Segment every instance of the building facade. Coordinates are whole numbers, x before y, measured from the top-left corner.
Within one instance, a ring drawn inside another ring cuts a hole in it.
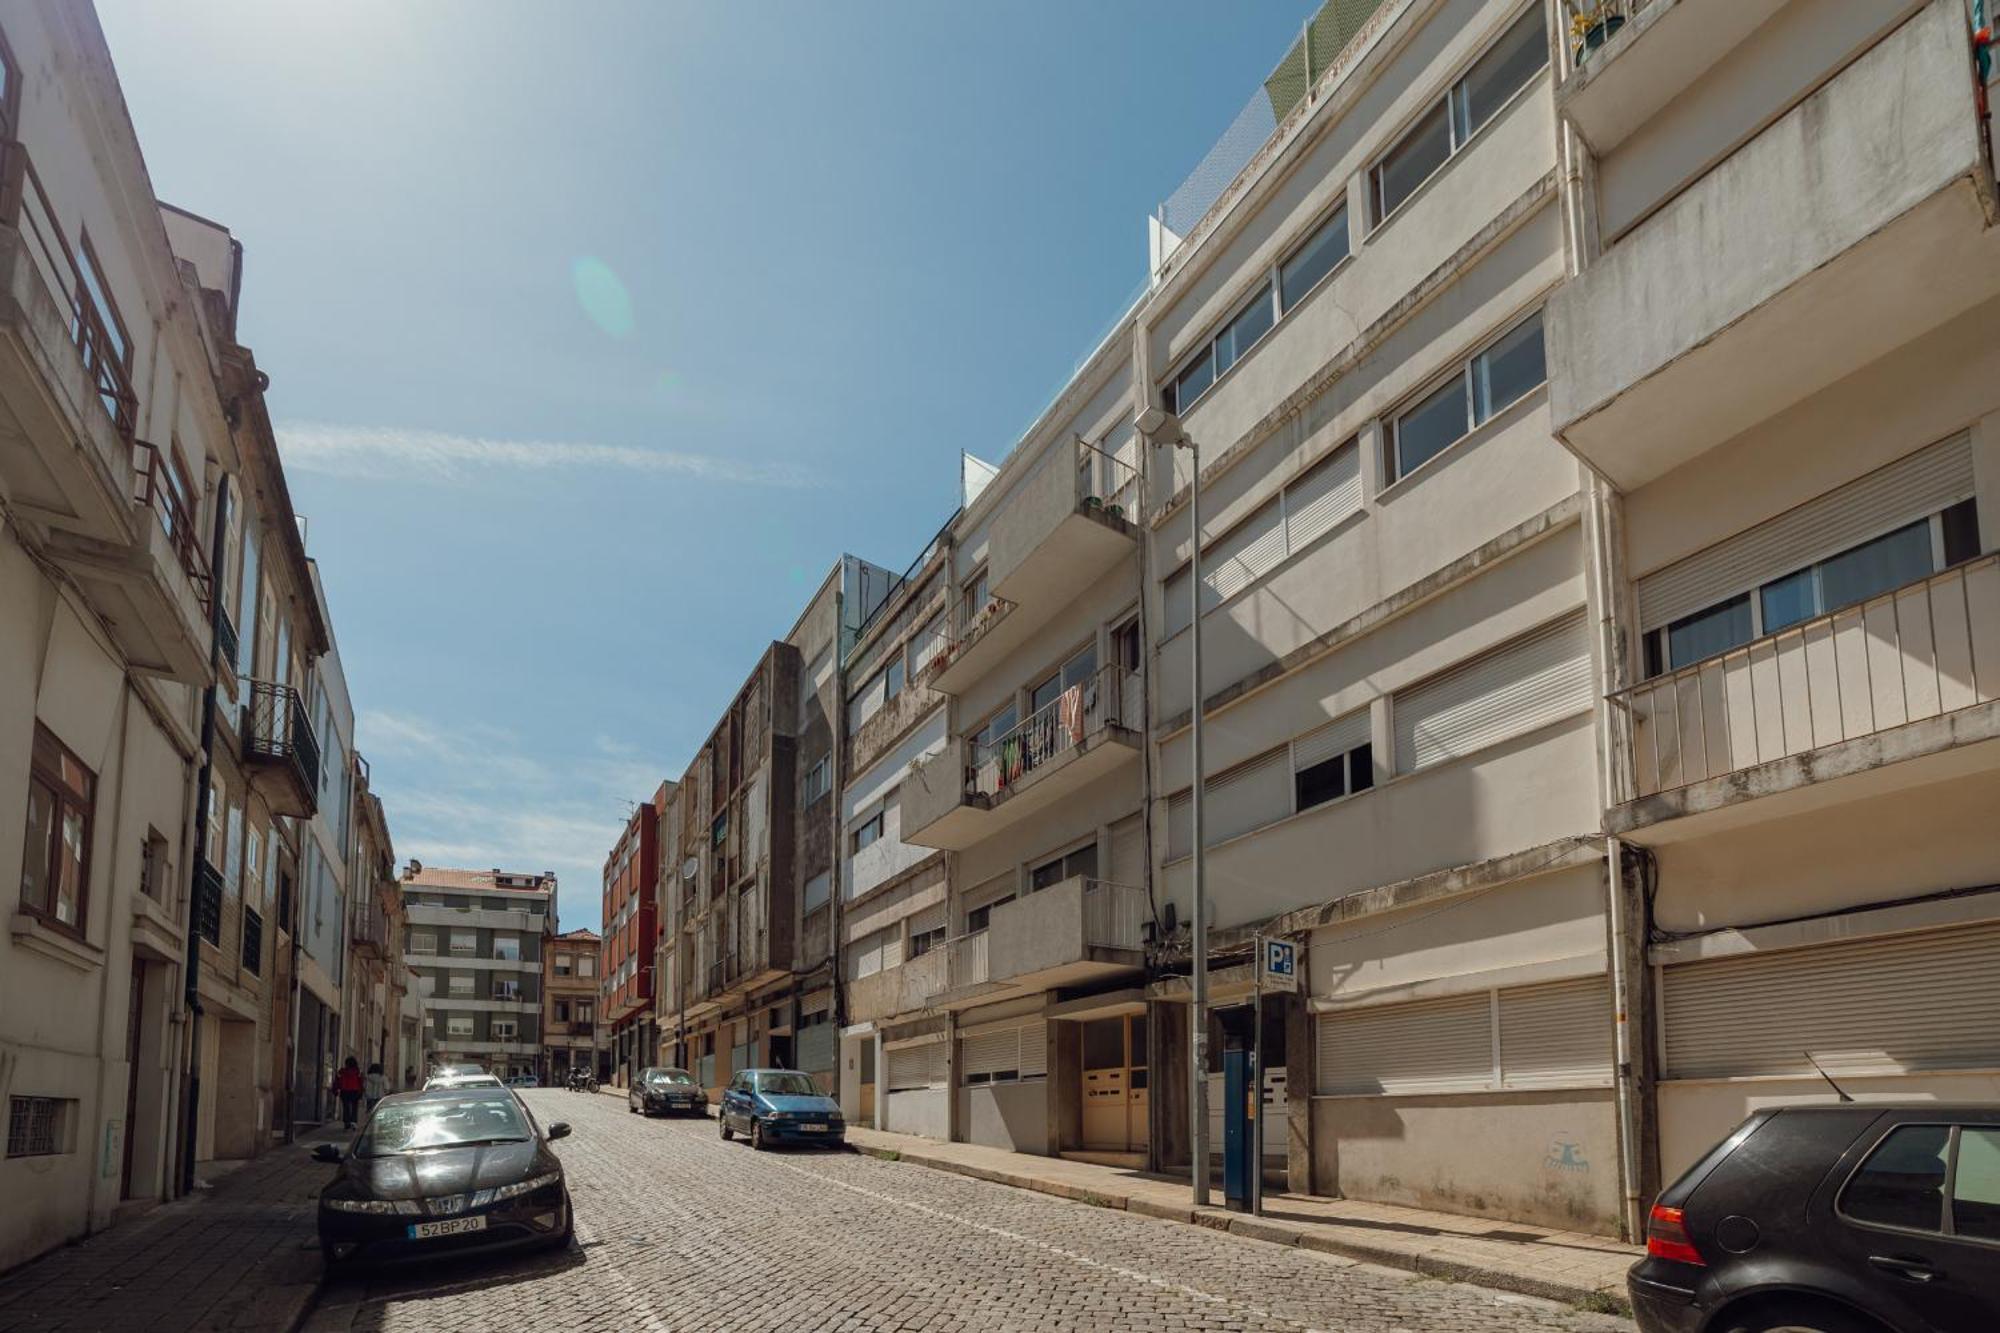
[[[348,1045],[365,1070],[379,1064],[391,1091],[409,1090],[422,1067],[410,1045],[415,1025],[406,1026],[405,999],[411,977],[404,959],[405,912],[396,870],[396,859],[381,801],[370,789],[370,769],[358,751],[353,756],[354,844],[348,912],[348,963],[342,1008]]]
[[[638,1070],[652,1063],[658,1048],[654,1003],[658,924],[659,824],[673,784],[663,784],[653,800],[636,806],[603,869],[601,1010],[611,1051],[612,1080],[625,1087]]]
[[[543,976],[543,1058],[539,1072],[542,1082],[557,1086],[565,1081],[573,1069],[586,1069],[602,1081],[609,1081],[610,1054],[599,1019],[600,1009],[599,966],[603,951],[602,936],[586,928],[578,928],[555,936],[546,952]]]
[[[541,987],[545,952],[556,934],[557,880],[553,872],[536,873],[430,867],[411,861],[400,881],[406,919],[406,961],[418,976],[432,1063],[474,1063],[505,1079],[537,1073],[543,1047]]]

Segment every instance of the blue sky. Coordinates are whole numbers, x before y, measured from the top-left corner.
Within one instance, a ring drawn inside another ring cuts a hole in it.
[[[1296,36],[1313,0],[1039,0],[1035,3],[527,3],[523,0],[99,0],[100,13],[160,196],[229,225],[247,249],[240,335],[265,368],[297,509],[308,518],[368,758],[402,858],[559,872],[564,926],[597,922],[599,869],[629,806],[683,768],[767,642],[784,634],[840,550],[901,569],[953,507],[957,451],[1001,457],[1145,275],[1145,217],[1200,159]]]

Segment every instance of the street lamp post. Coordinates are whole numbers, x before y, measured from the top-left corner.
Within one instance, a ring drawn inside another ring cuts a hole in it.
[[[1202,584],[1200,495],[1201,465],[1199,445],[1187,435],[1176,416],[1158,408],[1149,408],[1139,416],[1138,430],[1156,443],[1189,450],[1192,466],[1189,507],[1191,528],[1190,613],[1192,721],[1191,726],[1191,831],[1192,853],[1189,1118],[1192,1200],[1196,1207],[1209,1205],[1210,1183],[1208,1140],[1208,963],[1203,822],[1204,806],[1201,588]]]

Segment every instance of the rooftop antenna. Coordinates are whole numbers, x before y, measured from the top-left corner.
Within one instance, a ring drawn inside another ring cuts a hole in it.
[[[1810,1051],[1804,1051],[1805,1056],[1822,1078],[1835,1092],[1842,1103],[1852,1103],[1855,1099],[1838,1085],[1819,1063]]]

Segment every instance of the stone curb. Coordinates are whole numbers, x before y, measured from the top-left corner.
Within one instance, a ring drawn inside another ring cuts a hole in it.
[[[872,1157],[916,1165],[1086,1204],[1184,1224],[1193,1224],[1268,1243],[1295,1246],[1335,1258],[1374,1264],[1438,1279],[1471,1284],[1574,1305],[1584,1304],[1630,1318],[1633,1312],[1624,1289],[1605,1289],[1547,1279],[1509,1269],[1350,1241],[1310,1227],[1252,1217],[1220,1209],[1174,1205],[1110,1191],[1095,1191],[1022,1173],[997,1171],[926,1154],[855,1144],[856,1150]]]

